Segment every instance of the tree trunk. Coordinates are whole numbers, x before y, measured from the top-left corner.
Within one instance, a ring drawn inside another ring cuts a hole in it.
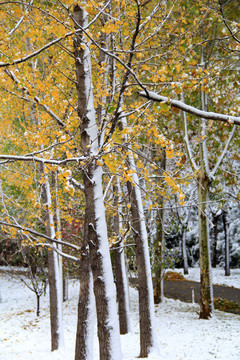
[[[63,346],[63,339],[62,298],[62,288],[60,279],[59,262],[59,258],[57,253],[53,250],[56,244],[52,244],[52,248],[48,250],[48,273],[49,285],[50,307],[51,338],[51,350],[53,351],[58,349]],[[45,212],[44,219],[46,230],[47,235],[53,239],[55,238],[55,234],[54,221],[52,211],[52,205],[50,189],[48,178],[46,174],[44,174],[44,168],[41,168],[42,172],[45,176],[44,177],[44,181],[42,195],[42,200],[44,205],[46,209]]]
[[[210,318],[213,311],[213,294],[211,274],[211,269],[210,254],[208,234],[208,227],[206,211],[207,206],[208,196],[209,180],[205,173],[200,170],[200,174],[198,178],[198,200],[199,234],[199,245],[200,267],[200,319],[206,319]]]
[[[154,245],[154,302],[157,304],[163,301],[164,294],[163,287],[164,283],[163,279],[164,275],[163,263],[163,259],[164,231],[164,200],[163,196],[159,196],[158,205],[159,209],[156,221],[157,223],[156,227],[157,229],[156,233],[156,237]],[[166,169],[166,151],[162,148],[161,161],[160,159],[161,168],[159,172],[159,176],[162,177],[163,173]]]
[[[228,228],[227,215],[227,211],[224,209],[222,212],[223,225],[224,229],[225,239],[225,276],[230,276],[230,256],[229,241]]]
[[[210,250],[208,225],[207,214],[207,207],[208,197],[210,182],[210,172],[208,160],[208,151],[206,141],[207,140],[203,139],[200,144],[200,167],[197,180],[198,180],[198,207],[199,229],[199,246],[200,268],[200,319],[207,319],[211,317],[213,310],[213,290],[211,272],[211,267]],[[202,90],[200,91],[201,97],[202,109],[206,111],[207,101],[207,96]],[[201,136],[206,137],[206,122],[202,118],[201,123]],[[204,55],[202,51],[202,62],[204,59]]]
[[[48,266],[49,278],[50,308],[51,330],[51,345],[52,343],[51,350],[53,351],[58,349],[63,346],[63,325],[62,320],[63,322],[62,315],[62,296],[61,285],[59,277],[58,260],[57,253],[53,250],[48,250]]]
[[[140,190],[137,184],[134,187],[129,181],[127,184],[131,202],[132,225],[134,233],[134,237],[136,245],[136,255],[138,274],[139,305],[140,327],[140,357],[147,357],[151,350],[156,344],[154,330],[154,325],[155,321],[154,314],[154,309],[153,292],[151,272],[146,228],[141,199]]]
[[[92,274],[90,266],[88,246],[86,243],[82,248],[80,267],[80,291],[78,305],[78,314],[77,329],[75,351],[75,360],[93,360],[93,349],[94,317],[95,313],[94,309],[95,307],[95,303],[93,291],[93,283]],[[87,241],[88,240],[87,233],[85,237]]]
[[[58,171],[54,171],[52,175],[52,179],[53,185],[55,192],[54,202],[55,212],[55,226],[57,235],[57,239],[61,241],[62,240],[61,231],[61,217],[59,204],[58,193],[59,189],[58,188]],[[63,297],[63,301],[65,301],[65,293],[68,288],[67,287],[65,282],[67,278],[64,278],[63,269],[63,260],[62,256],[58,254],[59,266],[59,277],[61,284]],[[58,250],[62,252],[62,246],[61,244],[57,244],[56,246]]]
[[[186,237],[187,229],[187,225],[184,224],[183,226],[182,241],[182,249],[183,261],[183,265],[184,275],[187,275],[188,273],[188,263],[186,247]]]
[[[129,307],[129,299],[128,286],[128,282],[126,274],[125,261],[124,254],[124,250],[123,248],[119,248],[114,250],[115,259],[116,279],[117,296],[118,306],[119,321],[120,329],[120,334],[127,334],[130,330]]]
[[[130,182],[127,182],[127,185],[131,203],[132,226],[134,233],[134,237],[136,245],[136,257],[138,273],[139,306],[140,328],[140,357],[147,357],[153,347],[157,348],[157,345],[155,329],[155,319],[154,308],[153,289],[148,244],[148,240],[141,194],[139,186],[139,182],[135,166],[133,155],[128,155],[129,168],[131,169],[133,174],[132,176],[134,185]]]
[[[97,318],[100,360],[119,360],[122,358],[121,353],[119,328],[116,304],[116,294],[112,271],[109,249],[104,205],[103,201],[102,184],[102,167],[96,163],[101,160],[96,161],[95,156],[99,150],[98,139],[98,134],[93,99],[91,72],[91,64],[90,45],[85,38],[83,32],[79,31],[75,36],[74,43],[74,51],[76,68],[78,103],[78,115],[80,119],[81,141],[81,147],[85,156],[89,157],[93,157],[84,168],[83,177],[86,207],[87,221],[85,225],[87,228],[90,264],[93,276],[93,284],[96,303]],[[78,30],[87,27],[88,23],[88,16],[84,9],[76,5],[74,11],[75,26]],[[82,321],[88,321],[83,318]]]
[[[69,279],[68,274],[68,268],[67,271],[66,269],[67,273],[64,273],[63,271],[63,276],[62,280],[63,286],[63,302],[67,301],[69,299],[68,290],[68,285]]]
[[[217,242],[218,232],[217,223],[218,217],[217,213],[213,213],[213,235],[212,252],[212,267],[215,268],[216,268],[217,256]]]
[[[36,296],[37,298],[37,308],[36,315],[39,316],[40,316],[40,296],[37,292]]]
[[[130,329],[129,306],[129,302],[128,281],[126,271],[124,253],[124,249],[122,246],[122,241],[120,231],[120,223],[121,223],[119,211],[119,201],[120,203],[119,194],[119,180],[117,179],[118,182],[116,186],[114,186],[114,200],[115,214],[113,218],[113,229],[117,240],[114,251],[114,259],[115,269],[116,277],[115,275],[117,292],[118,310],[119,318],[120,334],[127,334]]]
[[[161,197],[159,202],[158,204],[160,209],[157,218],[157,230],[155,242],[154,247],[154,289],[153,287],[154,293],[154,303],[157,304],[161,303],[163,300],[163,293],[164,295],[163,287],[164,283],[163,281],[164,271],[162,267],[163,253],[164,236],[163,225],[163,197]]]
[[[157,343],[155,329],[155,319],[154,306],[153,289],[151,269],[148,245],[148,238],[141,194],[137,172],[133,155],[131,151],[131,147],[128,148],[127,163],[132,175],[132,182],[128,181],[127,185],[131,206],[131,217],[132,225],[136,247],[136,257],[138,276],[139,306],[140,330],[140,357],[147,357],[153,347],[157,350]],[[121,124],[123,129],[126,125],[126,118],[122,118]]]

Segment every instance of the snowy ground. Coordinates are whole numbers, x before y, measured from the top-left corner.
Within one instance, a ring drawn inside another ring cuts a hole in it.
[[[74,360],[74,354],[77,308],[79,286],[76,281],[71,281],[69,300],[64,303],[64,326],[65,348],[51,353],[50,348],[50,334],[48,300],[47,296],[41,299],[41,315],[38,319],[35,314],[35,295],[18,280],[10,278],[0,273],[0,288],[2,300],[0,304],[0,360]],[[199,305],[193,304],[187,304],[167,298],[164,303],[156,307],[157,328],[160,354],[151,354],[148,360],[210,360],[214,359],[221,360],[240,360],[240,316],[217,311],[214,318],[210,320],[198,320]],[[130,292],[132,333],[121,337],[123,360],[134,360],[139,354],[139,335],[137,309],[137,292],[134,288]],[[213,273],[213,283],[226,284],[240,288],[240,270],[232,270],[231,278],[225,278],[223,269]],[[199,269],[190,269],[189,279],[199,280]],[[95,345],[95,355],[94,360],[98,360],[97,339]]]

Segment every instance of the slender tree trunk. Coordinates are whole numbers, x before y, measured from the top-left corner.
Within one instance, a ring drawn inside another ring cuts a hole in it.
[[[57,253],[53,250],[56,245],[52,243],[52,248],[48,252],[48,272],[49,284],[50,306],[50,312],[51,334],[51,350],[53,351],[58,349],[64,345],[63,337],[62,298],[62,288],[60,279],[59,262],[59,258]],[[44,172],[44,168],[41,169],[44,176],[44,181],[42,195],[42,200],[44,205],[46,209],[45,212],[44,219],[46,230],[47,235],[53,239],[55,238],[55,234],[54,221],[52,211],[52,205],[50,189],[48,178]]]
[[[40,296],[37,292],[36,296],[37,298],[37,308],[36,315],[39,316],[40,316]]]
[[[183,262],[183,266],[184,274],[187,275],[188,273],[188,263],[186,247],[186,237],[187,229],[187,225],[184,224],[183,226],[182,241],[182,248]]]
[[[63,270],[63,280],[62,278],[63,285],[63,302],[67,301],[69,298],[68,284],[69,282],[68,271],[68,267],[65,271],[65,273]]]
[[[59,277],[58,260],[57,253],[53,250],[48,250],[48,265],[49,279],[50,301],[50,307],[51,329],[51,335],[52,345],[51,347],[52,351],[57,350],[63,346],[63,325],[62,320],[63,322],[62,315],[62,296],[61,285]]]
[[[218,219],[218,215],[215,213],[213,213],[213,235],[212,252],[212,267],[215,268],[216,268],[217,256],[217,244],[218,230],[217,223]]]
[[[134,185],[128,181],[127,185],[131,203],[132,226],[134,233],[134,237],[136,245],[136,257],[138,273],[139,306],[140,328],[140,357],[147,357],[153,347],[157,348],[157,345],[155,329],[155,319],[154,308],[153,289],[148,244],[148,240],[141,194],[133,156],[129,155],[128,157],[129,167],[132,171],[133,175],[133,181]]]
[[[119,327],[117,314],[115,285],[114,284],[108,243],[107,230],[102,189],[102,167],[98,165],[95,159],[92,159],[85,168],[83,172],[83,177],[87,216],[86,222],[87,227],[90,263],[93,276],[93,285],[96,304],[100,360],[119,360],[122,358],[121,353]],[[83,32],[78,32],[75,36],[74,45],[74,49],[76,68],[78,102],[78,113],[80,121],[81,139],[81,147],[84,154],[89,157],[96,155],[99,149],[98,138],[98,134],[93,99],[91,72],[91,64],[90,45],[85,38]],[[79,29],[84,28],[88,25],[88,16],[84,9],[76,5],[74,9],[75,28]],[[82,321],[87,321],[87,319],[82,319]]]
[[[222,212],[223,225],[224,229],[225,239],[225,276],[230,276],[230,251],[229,247],[230,247],[229,241],[228,228],[227,215],[227,211],[224,209]]]
[[[120,201],[119,196],[119,186],[114,186],[114,198],[115,214],[113,220],[113,229],[115,234],[117,238],[116,245],[114,251],[114,258],[116,277],[116,286],[117,292],[118,310],[119,318],[120,334],[127,334],[130,330],[129,307],[129,302],[128,283],[126,271],[124,253],[124,248],[120,245],[122,245],[122,241],[120,231],[120,217],[118,205]]]
[[[75,351],[75,360],[93,360],[93,342],[95,307],[95,303],[93,289],[93,282],[92,275],[89,258],[89,249],[87,243],[87,237],[88,233],[85,232],[84,240],[84,244],[81,250],[80,273],[80,291],[78,305],[78,314],[77,329]],[[86,225],[88,224],[86,221]]]
[[[141,194],[137,172],[133,155],[129,147],[127,161],[128,166],[132,174],[132,181],[126,182],[131,204],[131,215],[132,225],[136,247],[136,257],[138,276],[139,306],[140,330],[140,357],[147,357],[151,350],[153,348],[157,349],[157,343],[155,329],[155,319],[154,306],[153,289],[151,269],[148,245],[148,238],[144,213]],[[126,127],[126,118],[122,118],[122,128]]]
[[[198,178],[198,207],[199,229],[199,246],[200,268],[200,319],[206,319],[210,318],[213,312],[213,290],[211,272],[211,265],[210,250],[208,225],[207,216],[207,207],[208,197],[210,182],[210,172],[208,158],[208,150],[205,138],[200,144],[200,166]],[[202,110],[206,110],[207,104],[207,96],[201,89],[200,93],[201,97]],[[201,122],[201,136],[206,137],[206,121],[202,119]],[[204,55],[202,52],[202,62],[204,62]]]
[[[153,347],[156,346],[154,330],[154,309],[153,292],[148,245],[147,234],[146,230],[142,204],[140,194],[140,190],[137,185],[133,186],[129,181],[127,184],[131,202],[132,226],[134,233],[134,237],[136,245],[136,255],[138,274],[139,305],[140,327],[140,357],[147,357]]]
[[[200,283],[201,281],[200,290],[200,319],[206,319],[210,318],[213,311],[213,295],[211,273],[211,269],[210,254],[208,234],[208,227],[206,211],[207,206],[208,196],[209,180],[205,173],[200,170],[200,174],[198,178],[198,207],[199,215],[198,213],[199,221],[199,245],[200,267]]]
[[[159,196],[158,205],[159,209],[157,216],[156,223],[157,221],[156,229],[157,227],[156,236],[154,247],[154,302],[157,304],[162,302],[164,294],[163,288],[164,284],[163,278],[164,276],[163,262],[164,230],[164,200],[163,196]],[[162,151],[161,163],[160,178],[166,169],[166,153],[164,149]]]
[[[59,204],[58,193],[58,171],[54,171],[53,174],[52,178],[55,195],[54,199],[55,215],[55,224],[57,239],[61,241],[62,240],[61,231],[61,217]],[[59,276],[61,284],[63,297],[63,301],[65,301],[65,291],[67,290],[67,286],[64,286],[67,284],[63,283],[67,280],[64,278],[63,269],[63,258],[62,256],[58,254],[59,266]],[[57,244],[57,249],[62,252],[62,246],[61,244]]]
[[[90,220],[89,215],[89,208],[86,204],[85,210],[84,231],[83,244],[81,249],[80,270],[80,291],[78,305],[78,314],[77,329],[75,351],[75,360],[94,360],[93,353],[93,340],[94,326],[95,306],[95,302],[93,290],[93,281],[91,268],[89,256],[89,247],[88,242],[89,236],[88,232]]]
[[[117,296],[118,306],[119,321],[120,329],[120,334],[127,334],[130,330],[129,307],[128,284],[128,279],[127,281],[125,262],[124,254],[124,250],[123,248],[119,248],[114,250],[115,259],[116,279]]]
[[[164,281],[163,283],[164,269],[162,268],[163,252],[164,239],[163,222],[163,197],[161,197],[159,203],[158,201],[158,205],[161,210],[159,210],[157,218],[157,229],[155,242],[154,247],[154,270],[155,268],[154,277],[154,300],[155,304],[159,304],[163,301],[163,297],[164,291],[163,292]]]

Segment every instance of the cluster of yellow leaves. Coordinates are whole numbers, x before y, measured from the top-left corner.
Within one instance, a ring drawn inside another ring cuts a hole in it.
[[[178,193],[179,199],[179,204],[182,205],[184,204],[184,200],[186,196],[182,191],[178,183],[171,177],[165,172],[163,172],[164,179],[167,184],[168,184],[172,191],[172,193]]]

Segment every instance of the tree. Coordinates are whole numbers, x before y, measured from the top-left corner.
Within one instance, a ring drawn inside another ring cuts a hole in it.
[[[84,170],[83,176],[86,205],[85,229],[87,229],[87,234],[91,269],[93,276],[93,285],[96,302],[98,325],[98,333],[100,352],[100,359],[120,359],[121,355],[118,323],[117,319],[115,289],[111,269],[110,256],[108,248],[108,241],[105,214],[102,193],[102,166],[98,164],[100,160],[94,159],[89,164]],[[82,150],[85,156],[94,157],[98,151],[98,134],[93,101],[93,96],[91,72],[91,55],[89,45],[86,41],[83,32],[76,36],[74,44],[76,67],[76,71],[78,98],[78,115],[80,120],[81,136],[81,144]],[[74,8],[74,18],[77,29],[87,28],[88,23],[88,15],[84,9],[76,5]],[[84,323],[87,320],[83,319]]]
[[[205,170],[207,165],[205,162],[206,157],[204,155],[204,142],[201,142],[200,155],[200,166],[198,178],[198,193],[199,225],[199,232],[200,254],[201,287],[201,303],[200,318],[209,318],[213,310],[211,305],[213,297],[210,273],[210,252],[208,236],[208,228],[206,210],[206,205],[208,201],[208,196],[209,182],[210,178],[214,176],[226,152],[230,142],[235,132],[236,127],[235,126],[226,142],[221,158],[220,157],[211,174],[207,175]],[[188,108],[183,102],[177,100],[177,102],[167,99],[172,106],[178,107],[184,111],[192,113],[198,116],[201,116],[208,119],[209,118],[214,120],[227,121],[227,116],[220,114],[214,114],[199,110],[192,107]],[[141,94],[156,101],[163,101],[162,97],[156,94],[147,94],[142,92]],[[238,118],[234,118],[233,122],[238,125]]]
[[[147,246],[148,240],[145,218],[149,210],[143,207],[143,201],[152,197],[159,198],[159,165],[148,155],[153,152],[148,143],[150,138],[156,149],[166,148],[167,157],[173,158],[178,149],[183,150],[183,140],[179,130],[181,115],[176,108],[204,118],[222,121],[218,134],[223,145],[217,153],[221,160],[234,133],[225,123],[240,123],[235,104],[234,76],[231,72],[237,61],[231,53],[237,49],[232,36],[226,38],[218,22],[219,18],[215,1],[201,1],[197,3],[181,1],[177,4],[166,1],[150,1],[140,2],[136,0],[123,2],[115,1],[102,3],[88,2],[82,5],[90,15],[90,22],[83,27],[72,15],[72,4],[67,1],[59,3],[38,2],[21,7],[21,3],[3,3],[4,34],[1,61],[3,80],[1,84],[2,96],[1,112],[3,116],[2,129],[1,157],[4,168],[5,189],[10,188],[5,184],[17,184],[25,196],[21,204],[24,210],[41,208],[35,212],[39,215],[42,210],[39,195],[43,180],[34,166],[40,163],[44,164],[45,172],[62,171],[59,177],[61,194],[59,201],[62,218],[71,217],[71,208],[81,206],[78,198],[73,196],[74,189],[69,185],[70,177],[83,187],[85,197],[82,210],[85,214],[85,224],[84,239],[79,241],[82,265],[86,272],[82,274],[79,313],[78,337],[77,344],[83,343],[83,348],[75,352],[82,355],[88,346],[86,342],[89,333],[85,326],[91,323],[86,321],[92,292],[92,275],[98,318],[101,356],[112,357],[110,339],[119,337],[117,328],[101,327],[107,321],[110,309],[116,299],[106,299],[107,291],[114,293],[112,276],[107,280],[104,274],[111,271],[102,189],[105,179],[105,166],[129,188],[132,223],[137,243],[137,255],[142,277],[140,303],[150,300],[146,307],[141,305],[141,355],[145,356],[151,351],[154,329],[154,316],[144,316],[146,311],[150,313],[152,294]],[[200,200],[207,196],[201,190],[211,184],[205,159],[206,151],[204,128],[202,132],[196,123],[190,123],[186,130],[194,149],[200,148],[201,159],[196,155],[197,172],[192,171],[190,180],[198,176]],[[2,220],[9,223],[18,217],[19,223],[11,229],[28,229],[28,234],[36,226],[40,228],[43,224],[29,215],[24,219],[16,205],[10,207],[18,197],[15,193],[7,204],[11,211],[2,214]],[[186,177],[184,155],[178,156],[182,161],[175,172],[163,172],[163,178],[182,203],[185,195],[181,189]],[[28,182],[18,184],[11,171],[23,173]],[[199,214],[206,232],[205,208],[199,206]],[[200,57],[204,48],[210,60],[206,68]],[[213,176],[220,163],[215,158],[211,157]],[[203,26],[211,15],[214,20],[210,28]],[[178,99],[184,93],[191,106]],[[127,117],[126,129],[121,129],[121,120]],[[56,243],[57,239],[48,236],[46,240],[51,244]],[[174,131],[172,144],[165,139]],[[140,190],[141,184],[138,179],[142,176],[146,185]],[[212,131],[208,144],[214,145],[214,136]],[[32,123],[32,112],[41,122]],[[200,108],[205,104],[215,113]],[[79,16],[81,9],[75,6],[75,15]],[[32,71],[28,71],[28,61],[32,61]],[[203,93],[200,105],[199,89]],[[144,320],[147,327],[147,336],[144,331]],[[25,45],[31,38],[31,47]],[[22,166],[16,169],[15,161]],[[11,4],[11,14],[6,8]],[[105,301],[101,302],[99,292]],[[101,255],[101,245],[105,249]],[[150,100],[161,102],[153,104]],[[231,52],[226,48],[230,44]],[[207,105],[205,99],[210,99]]]
[[[115,276],[117,295],[118,308],[119,320],[120,334],[127,334],[130,330],[130,313],[129,296],[128,285],[127,272],[125,262],[124,235],[122,235],[123,225],[122,217],[121,190],[120,185],[119,178],[117,178],[113,187],[113,204],[114,208],[113,221],[113,234],[114,240],[113,244],[111,248],[113,255],[112,253],[113,262],[115,270]]]

